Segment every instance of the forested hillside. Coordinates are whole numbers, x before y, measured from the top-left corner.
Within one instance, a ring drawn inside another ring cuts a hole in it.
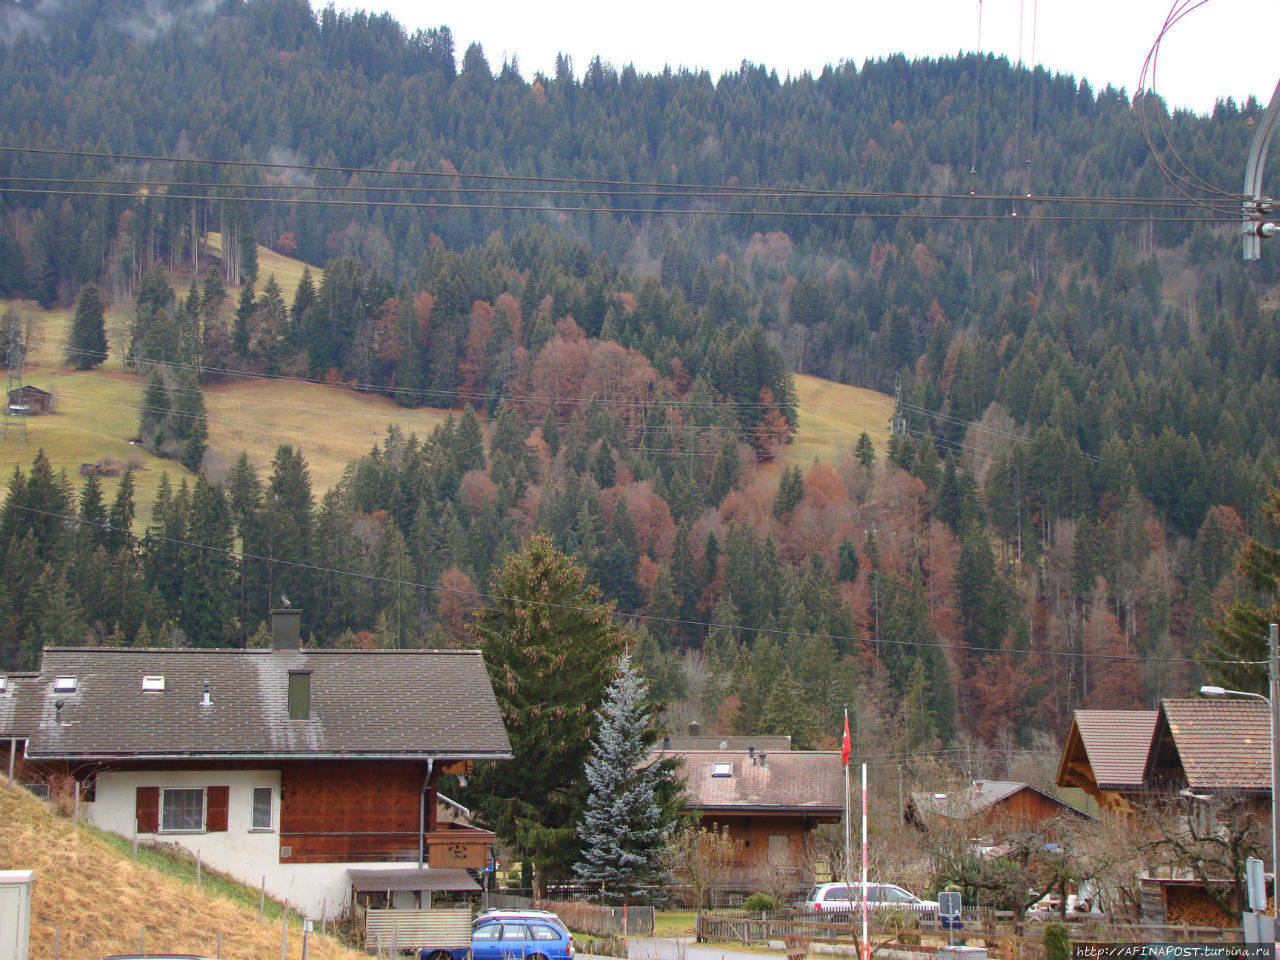
[[[90,290],[134,318],[121,358],[151,383],[140,419],[144,441],[198,471],[204,448],[201,385],[241,375],[325,379],[459,414],[427,438],[392,433],[316,503],[303,452],[283,445],[268,478],[243,460],[224,478],[173,473],[149,529],[134,529],[127,496],[108,509],[92,480],[79,490],[39,460],[12,481],[4,515],[1,665],[30,665],[42,642],[247,643],[282,587],[305,611],[316,644],[461,644],[500,558],[536,531],[549,531],[643,632],[640,661],[677,718],[814,745],[837,733],[841,704],[885,752],[1061,731],[1073,707],[1132,707],[1191,690],[1214,606],[1234,593],[1233,559],[1277,473],[1280,343],[1274,294],[1280,249],[1242,264],[1233,205],[1208,188],[1237,185],[1259,105],[1223,102],[1206,118],[986,56],[914,62],[898,57],[787,79],[751,62],[723,78],[689,72],[649,75],[599,62],[531,77],[471,46],[459,56],[447,27],[410,34],[388,17],[310,10],[304,0],[227,0],[159,14],[131,3],[0,3],[0,297],[72,306]],[[799,470],[769,468],[796,429],[795,371],[899,394],[891,448],[862,444],[842,461]],[[315,265],[290,303],[256,265],[258,243]],[[69,365],[102,362],[74,340]]]

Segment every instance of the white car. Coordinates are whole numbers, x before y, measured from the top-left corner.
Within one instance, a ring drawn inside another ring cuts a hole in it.
[[[922,900],[902,887],[894,884],[880,883],[865,884],[825,883],[814,886],[799,907],[807,912],[850,913],[856,910],[861,911],[864,890],[869,910],[881,910],[895,908],[918,912],[938,911],[938,901]]]

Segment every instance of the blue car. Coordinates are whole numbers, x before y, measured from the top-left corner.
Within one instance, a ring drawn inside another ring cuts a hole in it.
[[[496,911],[479,916],[473,923],[472,936],[472,960],[573,960],[575,950],[572,936],[557,916],[543,911]]]

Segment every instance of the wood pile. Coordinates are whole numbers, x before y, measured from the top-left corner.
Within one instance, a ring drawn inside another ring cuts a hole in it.
[[[1235,927],[1238,922],[1212,900],[1208,893],[1202,888],[1186,886],[1170,886],[1167,890],[1167,922],[1172,925],[1181,925],[1205,927]]]

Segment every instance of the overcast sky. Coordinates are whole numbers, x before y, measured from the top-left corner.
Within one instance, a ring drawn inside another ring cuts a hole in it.
[[[665,65],[709,70],[714,78],[748,60],[792,75],[849,60],[860,67],[864,61],[902,52],[910,58],[948,56],[979,49],[1088,79],[1097,90],[1109,83],[1133,95],[1145,58],[1171,8],[1172,0],[787,0],[726,2],[655,0],[621,3],[602,0],[480,0],[454,5],[430,5],[418,0],[338,0],[338,8],[390,13],[410,30],[447,24],[453,32],[459,62],[468,44],[479,41],[492,68],[516,55],[523,76],[553,72],[556,52],[568,53],[579,76],[594,55],[618,67],[632,64],[643,73],[659,72]],[[1230,96],[1242,103],[1251,93],[1266,104],[1280,77],[1280,58],[1268,57],[1268,41],[1280,27],[1280,0],[1211,0],[1188,14],[1162,43],[1155,88],[1174,106],[1208,112],[1217,98]]]

